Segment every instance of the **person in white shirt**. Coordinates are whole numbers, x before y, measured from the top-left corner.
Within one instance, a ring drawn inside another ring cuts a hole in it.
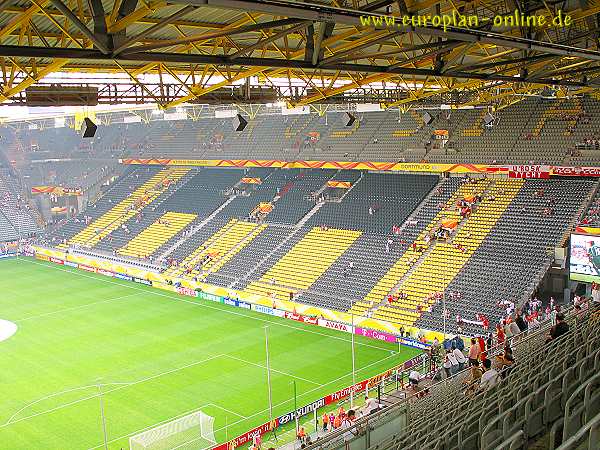
[[[409,374],[409,382],[412,387],[416,390],[417,387],[420,380],[421,376],[419,372],[415,370],[411,370]]]
[[[449,361],[451,366],[450,369],[451,375],[457,374],[458,370],[459,364],[454,353],[450,350],[448,350],[447,357],[448,361]]]
[[[452,353],[456,359],[458,364],[458,368],[457,371],[461,371],[464,369],[467,359],[462,351],[457,348],[456,349],[453,345],[452,349]]]
[[[363,411],[364,411],[364,415],[368,415],[379,409],[379,403],[377,399],[375,398],[370,397],[366,396],[365,399],[365,405]]]
[[[340,428],[341,429],[348,429],[348,433],[344,433],[343,437],[345,441],[348,441],[355,435],[356,431],[353,432],[353,431],[349,429],[351,428],[355,419],[355,414],[354,410],[349,410],[346,416],[342,421]]]
[[[496,370],[491,368],[491,360],[487,359],[483,361],[485,371],[481,377],[479,387],[480,390],[485,390],[491,388],[497,384],[499,380],[499,374]]]

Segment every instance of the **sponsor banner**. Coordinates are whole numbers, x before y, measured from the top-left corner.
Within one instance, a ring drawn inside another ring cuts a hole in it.
[[[600,177],[600,167],[574,167],[531,165],[516,165],[506,166],[475,164],[464,164],[404,163],[361,161],[322,161],[299,160],[293,161],[271,160],[189,160],[167,159],[120,159],[121,164],[180,166],[229,167],[247,168],[254,167],[321,169],[358,170],[408,172],[451,173],[473,174],[478,173],[490,173],[505,174],[514,178],[546,178],[550,176],[567,176]]]
[[[249,184],[262,184],[262,182],[261,178],[253,177],[243,177],[241,180],[242,183]]]
[[[317,324],[322,327],[336,330],[341,331],[348,333],[352,333],[352,327],[353,326],[342,323],[332,321],[324,319],[318,319],[318,323]]]
[[[600,235],[600,228],[596,227],[578,226],[576,228],[576,232],[579,233],[587,234],[592,235]]]
[[[132,277],[134,282],[150,286],[152,286],[152,282],[148,280],[135,277]]]
[[[359,327],[355,327],[355,334],[360,335],[367,337],[384,341],[396,343],[397,339],[396,335],[380,331],[373,330]]]
[[[204,300],[207,300],[220,303],[222,302],[223,298],[217,295],[212,294],[205,292],[197,292],[197,297]]]
[[[82,188],[72,188],[57,186],[35,186],[31,188],[31,194],[51,194],[57,196],[72,196],[70,195],[78,196],[82,195]]]
[[[78,264],[78,268],[82,270],[95,273],[97,269],[94,267],[82,264]]]
[[[278,425],[284,425],[294,421],[295,415],[302,417],[326,405],[325,400],[325,396],[309,404],[299,408],[295,412],[296,414],[292,411],[277,418]]]
[[[343,181],[328,181],[327,184],[328,187],[334,188],[338,188],[349,189],[351,186],[351,182]]]
[[[157,288],[171,292],[176,292],[176,288],[171,284],[166,283],[162,282],[156,282],[152,283],[152,287]]]
[[[398,338],[398,342],[404,345],[419,349],[428,349],[430,346],[430,344],[426,343],[419,342],[412,339],[402,338]]]
[[[58,259],[59,258],[50,257],[49,260],[51,262],[56,263],[54,264],[64,265],[64,260]]]
[[[567,167],[553,166],[552,169],[551,174],[555,176],[567,176],[596,177],[600,177],[600,167]]]
[[[130,281],[132,281],[132,277],[131,276],[119,273],[114,273],[114,277],[120,279]]]
[[[14,253],[7,253],[5,254],[0,254],[0,259],[7,258],[16,257],[16,254]]]
[[[273,309],[273,315],[279,317],[284,318],[285,316],[285,311],[277,309]]]
[[[272,308],[257,304],[255,304],[253,308],[256,311],[260,313],[271,315],[275,315],[275,311]]]
[[[304,316],[293,312],[289,312],[285,311],[283,317],[300,322],[308,324],[317,325],[318,321],[319,320],[315,317]]]
[[[356,393],[364,390],[368,384],[368,380],[364,380],[354,385],[349,386],[333,393],[325,396],[324,398],[325,406],[330,404],[335,403],[346,398],[350,396],[352,392]]]
[[[98,271],[96,272],[105,276],[112,277],[114,276],[114,273],[110,271],[103,269],[99,268],[95,271]]]
[[[176,287],[176,292],[180,294],[193,297],[197,297],[197,292],[193,289],[185,287]]]
[[[228,442],[219,445],[213,448],[213,450],[229,450],[233,448],[239,447],[252,442],[255,437],[264,435],[278,426],[277,420],[275,419],[271,422],[267,422],[243,434]]]
[[[222,303],[226,304],[226,305],[238,307],[238,301],[234,299],[228,298],[230,297],[225,297],[224,299],[223,297]]]
[[[251,304],[242,301],[238,301],[238,307],[246,309],[251,309]]]
[[[77,265],[79,264],[68,261],[66,261],[65,260],[64,265],[71,267],[77,268],[79,266]]]
[[[38,259],[44,261],[49,261],[50,259],[50,257],[46,255],[42,254],[36,254],[36,259]]]
[[[510,178],[525,179],[546,179],[550,178],[550,173],[548,172],[534,172],[536,171],[528,172],[519,172],[509,171],[508,173],[508,177]]]

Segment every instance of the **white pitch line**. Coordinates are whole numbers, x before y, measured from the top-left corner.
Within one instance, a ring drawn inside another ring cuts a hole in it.
[[[214,403],[210,403],[204,406],[213,406],[224,411],[239,417],[246,419],[247,417],[243,415],[230,410],[219,405]]]
[[[26,405],[13,414],[2,427],[9,425],[13,423],[13,419],[23,411],[32,406],[45,400],[62,395],[67,393],[76,391],[81,390],[95,388],[97,389],[98,385],[88,385],[53,393],[45,396],[30,403]],[[106,383],[102,386],[115,385],[128,385],[132,383],[123,383],[115,382],[113,383]]]
[[[219,354],[173,369],[163,372],[129,383],[102,392],[103,395],[120,390],[124,388],[139,384],[173,373],[180,371],[193,366],[205,363],[212,360],[224,356]],[[76,400],[75,400],[41,412],[24,417],[20,419],[8,422],[0,426],[2,428],[25,420],[52,412],[98,397],[100,394],[96,394]],[[53,394],[49,395],[53,397]]]
[[[139,293],[136,293],[127,295],[108,299],[97,301],[76,306],[62,309],[40,314],[29,316],[19,319],[12,321],[17,323],[29,320],[48,316],[61,313],[75,310],[95,305],[109,302],[122,299],[139,295],[142,295]]]
[[[134,283],[121,283],[112,281],[106,277],[98,278],[85,274],[72,271],[62,268],[56,265],[47,265],[33,261],[27,260],[28,263],[38,265],[72,274],[74,275],[108,283],[143,292],[148,294],[166,298],[175,301],[186,303],[200,307],[219,311],[223,313],[244,317],[248,319],[271,324],[271,325],[289,328],[307,333],[324,336],[332,339],[341,340],[350,343],[352,339],[347,339],[342,337],[300,327],[293,326],[289,324],[244,314],[240,312],[214,306],[196,301],[187,300],[176,294],[170,295],[165,294],[155,289],[151,288],[145,289],[132,285]],[[356,345],[373,348],[383,351],[389,351],[390,349],[366,343],[355,342]]]
[[[181,416],[180,414],[179,416],[161,421],[149,426],[131,433],[114,438],[106,442],[109,444],[128,437],[157,426]],[[334,379],[321,386],[316,387],[302,393],[301,395],[305,395],[314,392],[322,387],[324,387],[334,383],[344,378],[352,375],[352,372]],[[268,412],[268,409],[264,409],[242,419],[228,424],[227,428],[245,421],[261,414]],[[360,372],[376,364],[378,364],[396,355],[394,354],[381,359],[356,370],[356,372]],[[293,401],[293,399],[289,399],[272,406],[275,408],[291,402]],[[94,450],[101,449],[105,444],[101,444],[86,450]],[[225,429],[225,427],[221,427],[213,431],[217,432]],[[185,415],[198,409],[195,409],[182,414]]]
[[[292,374],[281,371],[271,368],[270,371],[277,373],[293,378],[313,384],[323,387],[324,385],[302,377],[293,375]],[[267,369],[267,367],[261,364],[252,362],[229,354],[224,354],[223,356],[251,365],[265,369]]]

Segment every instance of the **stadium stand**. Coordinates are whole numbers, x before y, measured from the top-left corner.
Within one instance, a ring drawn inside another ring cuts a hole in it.
[[[252,293],[260,294],[283,300],[292,298],[300,289],[304,290],[309,288],[331,265],[340,255],[346,251],[361,234],[360,232],[333,228],[329,229],[313,228],[301,240],[258,280],[250,283],[245,290]]]
[[[503,316],[503,309],[497,305],[507,298],[525,299],[533,290],[548,266],[548,253],[553,245],[560,245],[598,183],[588,180],[514,180],[483,178],[445,178],[424,175],[386,174],[353,171],[255,168],[245,170],[220,168],[163,169],[131,168],[93,208],[88,209],[87,226],[80,219],[68,222],[61,232],[68,245],[77,244],[127,256],[137,256],[161,263],[177,262],[166,273],[287,300],[291,292],[297,301],[420,328],[456,331],[455,315],[477,323],[482,315],[494,322]],[[134,199],[163,179],[175,175],[179,181],[152,193],[152,200],[135,207]],[[182,217],[182,221],[168,230],[158,222],[164,215]],[[468,200],[470,215],[462,218],[457,202]],[[514,284],[501,283],[506,274],[511,274]],[[466,331],[478,332],[479,325],[466,325]],[[257,211],[262,203],[270,206],[263,214]],[[445,320],[442,313],[444,292],[447,311]],[[435,238],[446,227],[448,236]],[[134,194],[124,195],[129,188]]]
[[[197,216],[193,214],[189,214],[173,212],[167,212],[118,250],[119,254],[130,256],[147,257],[155,252],[159,247],[192,222]]]
[[[590,305],[591,310],[583,313],[567,312],[566,323],[570,324],[567,333],[550,340],[548,335],[554,332],[547,321],[539,329],[520,334],[512,338],[510,345],[514,362],[506,366],[506,351],[503,345],[490,349],[485,357],[492,361],[492,368],[498,372],[491,387],[479,387],[479,379],[473,381],[470,368],[431,386],[423,381],[407,400],[359,420],[349,428],[322,436],[317,443],[306,448],[339,448],[344,445],[360,445],[370,449],[462,449],[469,450],[545,448],[549,449],[598,448],[592,431],[597,429],[599,409],[598,388],[600,363],[598,309]]]
[[[21,195],[21,187],[15,177],[8,168],[0,168],[0,212],[4,219],[4,224],[2,228],[5,230],[6,236],[2,237],[2,240],[6,241],[14,238],[16,233],[17,236],[28,237],[36,234],[40,231],[40,227],[37,221],[40,220],[37,211],[28,202],[25,197]]]
[[[149,123],[113,124],[101,127],[98,135],[88,142],[82,142],[71,128],[17,131],[5,127],[7,144],[3,150],[9,154],[35,151],[35,159],[56,157],[81,159],[118,157],[163,158],[325,160],[400,161],[409,162],[530,164],[535,163],[574,165],[600,163],[600,128],[594,119],[600,112],[600,102],[593,98],[548,99],[539,97],[528,97],[513,105],[493,113],[492,126],[485,126],[483,119],[488,109],[456,110],[410,110],[404,113],[394,109],[378,112],[356,113],[357,121],[350,127],[345,127],[345,112],[333,109],[322,115],[314,114],[283,116],[270,113],[260,114],[251,119],[245,131],[238,133],[232,131],[230,120],[206,116],[199,120],[154,120]],[[435,130],[448,130],[445,146],[431,137]],[[433,117],[432,124],[426,125],[421,116],[426,111]]]
[[[163,192],[168,189],[171,183],[176,182],[190,170],[186,168],[176,168],[174,169],[162,169],[140,186],[134,191],[129,193],[127,197],[100,217],[92,222],[81,231],[71,238],[68,243],[86,247],[93,247],[105,237],[109,235],[112,231],[124,226],[126,221],[137,214],[142,209],[151,203]]]

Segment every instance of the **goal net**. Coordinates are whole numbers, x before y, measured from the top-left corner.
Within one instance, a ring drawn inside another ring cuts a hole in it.
[[[197,411],[180,418],[173,420],[133,436],[129,438],[130,450],[197,450],[213,447],[216,443],[213,427],[214,418],[200,411]]]

